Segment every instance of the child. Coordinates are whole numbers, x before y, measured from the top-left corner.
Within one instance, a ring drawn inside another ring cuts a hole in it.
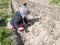
[[[12,19],[10,23],[11,24],[13,29],[16,29],[19,34],[23,29],[24,31],[24,23],[27,24],[28,24],[28,20],[27,20],[26,16],[30,13],[28,7],[27,9],[27,4],[25,3],[24,2],[20,10],[21,11],[18,11],[16,12],[14,17]]]

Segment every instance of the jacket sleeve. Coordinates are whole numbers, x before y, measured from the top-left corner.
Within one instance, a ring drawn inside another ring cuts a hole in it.
[[[22,23],[21,16],[20,17],[20,12],[18,10],[15,14],[14,25],[15,25],[17,29],[21,26],[19,24]],[[21,23],[19,23],[19,22],[20,22]]]
[[[14,24],[17,29],[20,27],[18,22],[20,21],[16,18],[15,19]]]

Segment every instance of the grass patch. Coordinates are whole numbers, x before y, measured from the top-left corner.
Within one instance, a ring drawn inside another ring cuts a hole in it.
[[[49,3],[52,4],[60,5],[59,2],[60,4],[60,0],[53,0]]]
[[[12,13],[9,13],[9,1],[11,0],[0,0],[0,15],[2,18],[7,19],[7,18],[12,16]]]
[[[13,40],[11,39],[10,34],[11,30],[9,30],[2,26],[1,28],[0,26],[0,41],[1,45],[11,45],[11,44]]]
[[[0,9],[7,8],[8,8],[9,4],[9,0],[0,0]]]
[[[5,28],[7,27],[5,27],[7,23],[7,18],[11,17],[12,13],[9,13],[9,1],[11,0],[0,0],[0,17],[2,17],[4,19],[0,21],[0,45],[11,45],[11,44],[13,40],[11,37],[10,32],[11,34],[11,30]]]

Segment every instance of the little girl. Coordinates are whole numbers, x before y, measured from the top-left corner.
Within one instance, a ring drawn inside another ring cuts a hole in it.
[[[15,17],[14,15],[10,23],[11,24],[13,29],[16,29],[19,34],[23,29],[24,31],[24,23],[27,24],[28,24],[28,21],[26,16],[30,13],[28,7],[27,9],[27,4],[25,3],[24,2],[21,8],[19,12],[18,10],[15,14]]]

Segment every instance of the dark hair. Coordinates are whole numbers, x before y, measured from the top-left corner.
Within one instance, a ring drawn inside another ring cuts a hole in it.
[[[26,1],[24,4],[23,2],[23,6],[27,6],[27,5]]]

